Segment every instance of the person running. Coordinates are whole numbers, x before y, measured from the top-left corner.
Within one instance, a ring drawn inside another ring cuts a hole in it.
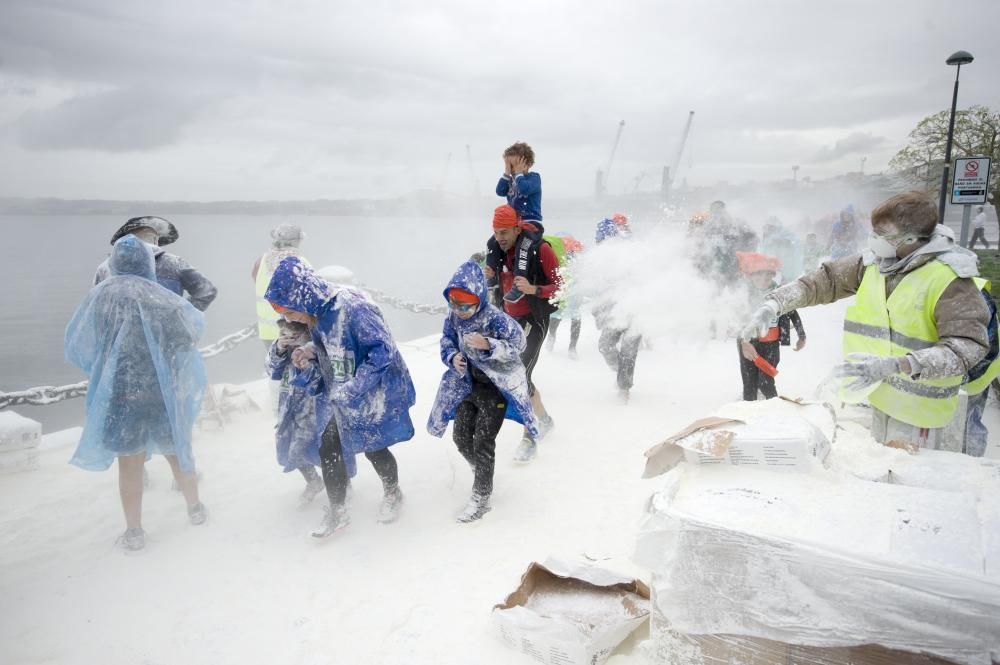
[[[272,243],[271,248],[256,260],[252,269],[251,276],[255,282],[256,296],[256,311],[258,326],[258,335],[267,349],[271,348],[272,343],[279,338],[279,317],[263,296],[278,264],[287,256],[300,256],[304,264],[309,265],[308,261],[299,255],[299,247],[305,235],[299,226],[292,224],[281,224],[269,231]]]
[[[740,371],[743,384],[743,400],[748,401],[757,401],[759,392],[763,394],[765,399],[771,399],[777,396],[774,377],[763,370],[756,364],[758,357],[776,369],[780,361],[780,346],[790,345],[790,328],[794,325],[797,336],[795,351],[801,350],[806,345],[806,334],[799,315],[795,310],[777,316],[766,333],[749,341],[737,340],[740,363]],[[756,308],[777,285],[776,277],[780,271],[780,260],[776,257],[750,252],[736,252],[741,272],[746,278],[751,307]]]
[[[522,236],[525,232],[535,234],[538,230],[531,223],[521,222],[514,208],[508,205],[501,205],[495,209],[493,221],[494,237],[505,255],[499,276],[489,265],[483,270],[487,279],[499,278],[501,287],[505,292],[515,285],[526,296],[516,301],[504,301],[503,309],[519,323],[526,337],[526,345],[521,357],[526,371],[533,409],[540,422],[540,429],[544,434],[554,427],[554,422],[545,409],[540,392],[532,381],[532,373],[537,363],[548,328],[550,315],[557,308],[549,301],[559,289],[558,260],[550,245],[538,236],[532,234],[530,242],[524,243]],[[537,452],[536,438],[526,429],[514,457],[515,461],[527,462],[534,458]],[[515,276],[513,268],[516,261],[524,264],[525,276]]]
[[[506,197],[508,205],[515,210],[520,220],[526,225],[519,241],[518,259],[511,268],[515,277],[528,277],[526,259],[532,244],[537,242],[544,232],[541,208],[542,195],[540,174],[530,170],[535,161],[534,151],[527,143],[517,142],[507,148],[503,153],[504,173],[499,180],[496,189],[497,195]],[[494,274],[501,272],[505,259],[506,251],[499,246],[495,237],[491,237],[487,243],[487,264]],[[515,285],[502,289],[502,299],[516,303],[525,294]]]
[[[186,297],[198,310],[205,311],[217,296],[217,289],[205,276],[180,257],[166,252],[162,247],[176,241],[180,237],[176,227],[170,222],[162,218],[153,216],[144,216],[130,219],[112,235],[111,244],[127,235],[132,235],[152,246],[155,260],[155,277],[157,282],[177,295]],[[93,284],[97,285],[112,275],[108,259],[97,267]]]
[[[202,360],[195,345],[203,330],[203,315],[191,303],[156,283],[153,248],[132,235],[124,235],[114,244],[108,263],[109,276],[93,287],[68,324],[65,335],[65,355],[68,361],[82,369],[89,377],[84,430],[70,463],[87,470],[104,471],[117,459],[119,474],[119,491],[127,528],[117,542],[128,551],[142,550],[146,543],[142,523],[143,467],[148,454],[165,455],[186,502],[190,522],[198,526],[206,521],[207,512],[200,500],[191,443],[192,430],[207,385]]]
[[[532,437],[540,437],[537,420],[532,409],[527,377],[520,355],[525,349],[525,335],[516,321],[487,301],[487,283],[481,267],[471,260],[460,266],[443,291],[451,312],[446,316],[440,344],[441,359],[448,368],[441,380],[427,426],[429,432],[438,438],[444,435],[449,421],[454,420],[453,438],[459,451],[473,469],[474,478],[471,499],[456,520],[462,523],[478,520],[489,511],[494,476],[496,437],[506,416],[521,422]]]
[[[943,442],[939,432],[956,414],[959,390],[969,371],[985,357],[989,348],[989,312],[974,278],[978,275],[976,254],[955,244],[952,230],[939,224],[937,204],[921,192],[909,192],[890,197],[871,213],[873,231],[865,253],[823,263],[819,270],[772,291],[751,317],[740,338],[749,340],[765,334],[776,315],[804,307],[827,303],[857,295],[845,316],[844,333],[845,362],[834,373],[845,382],[843,398],[847,401],[867,400],[873,408],[872,436],[881,443],[893,441],[919,447],[938,448]]]
[[[981,240],[986,250],[989,250],[989,243],[985,236],[986,213],[983,206],[979,206],[977,210],[977,214],[973,219],[973,234],[969,246],[970,249],[974,249],[977,242]]]
[[[552,313],[546,344],[547,351],[554,351],[557,332],[562,320],[569,318],[570,322],[570,338],[568,352],[570,359],[578,359],[577,346],[582,329],[582,304],[580,296],[573,294],[567,275],[567,266],[579,256],[584,247],[582,243],[568,234],[563,233],[552,236],[543,236],[553,248],[559,260],[562,284],[559,308]]]
[[[273,382],[279,382],[280,387],[275,437],[277,461],[286,473],[297,469],[306,481],[306,486],[300,497],[300,505],[307,505],[326,487],[315,468],[320,465],[319,452],[323,430],[319,424],[329,421],[329,402],[318,398],[322,376],[314,366],[304,370],[292,366],[291,357],[293,352],[311,341],[308,325],[278,318],[279,335],[269,350],[266,364],[268,372]]]
[[[408,410],[415,404],[415,390],[407,367],[377,306],[361,292],[351,287],[332,285],[320,277],[297,256],[288,256],[280,262],[265,293],[265,299],[287,320],[308,324],[312,342],[291,352],[291,363],[300,370],[318,369],[322,378],[321,398],[330,401],[329,422],[320,424],[323,430],[319,456],[329,503],[321,525],[312,535],[317,538],[327,538],[350,524],[346,501],[349,473],[348,460],[362,452],[369,459],[383,483],[384,496],[377,515],[377,522],[390,523],[398,518],[403,499],[399,484],[397,461],[389,449],[394,444],[411,439],[415,433]]]
[[[598,348],[607,365],[616,373],[616,379],[620,400],[624,403],[628,403],[634,382],[634,374],[637,356],[642,343],[642,336],[632,330],[628,322],[619,321],[614,315],[615,301],[611,293],[594,307],[595,322],[600,332]],[[607,218],[598,223],[594,241],[599,245],[613,240],[618,241],[631,239],[631,229],[626,216],[617,212],[611,219]]]

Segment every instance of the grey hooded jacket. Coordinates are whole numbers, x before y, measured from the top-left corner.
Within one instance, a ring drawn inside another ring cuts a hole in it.
[[[154,251],[155,266],[157,282],[176,294],[182,296],[187,292],[186,298],[200,311],[205,311],[217,296],[217,288],[201,273],[179,256],[165,252],[162,248],[156,247]],[[94,279],[95,285],[112,276],[107,259],[98,266]]]

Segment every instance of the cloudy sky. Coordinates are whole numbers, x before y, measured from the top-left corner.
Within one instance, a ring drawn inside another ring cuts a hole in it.
[[[596,169],[607,162],[620,119],[626,123],[609,185],[614,192],[652,186],[673,158],[689,109],[697,112],[680,173],[692,184],[790,177],[793,163],[814,179],[856,170],[867,156],[866,171],[881,171],[919,118],[948,107],[955,70],[943,62],[957,48],[971,51],[977,61],[963,69],[959,105],[984,104],[1000,109],[1000,1],[880,0],[876,1],[722,0],[474,2],[199,0],[0,0],[0,196],[190,200],[343,198],[391,196],[426,187],[468,193],[476,176],[483,192],[493,189],[503,147],[518,139],[532,143],[549,197],[590,193]]]

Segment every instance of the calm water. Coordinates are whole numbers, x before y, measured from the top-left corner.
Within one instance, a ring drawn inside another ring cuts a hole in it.
[[[206,330],[201,346],[254,322],[254,286],[249,273],[256,258],[269,248],[269,230],[282,221],[298,222],[308,234],[301,251],[316,267],[335,264],[351,267],[360,281],[412,301],[440,303],[442,289],[457,266],[473,252],[483,248],[490,231],[490,209],[483,219],[448,219],[317,217],[304,218],[173,215],[168,218],[180,229],[180,239],[166,249],[181,256],[209,277],[219,289],[219,296],[206,313]],[[95,269],[108,253],[110,236],[126,220],[116,217],[94,216],[0,216],[0,294],[0,319],[3,323],[0,339],[0,392],[42,385],[60,385],[85,379],[80,371],[64,362],[62,341],[65,325],[90,287]],[[262,345],[251,339],[234,351],[205,361],[211,383],[249,381],[262,375]],[[83,423],[83,399],[79,399],[45,407],[19,407],[17,412],[42,422],[46,432]],[[399,342],[440,331],[440,317],[383,309],[388,324]],[[587,240],[592,232],[592,220],[557,228]]]

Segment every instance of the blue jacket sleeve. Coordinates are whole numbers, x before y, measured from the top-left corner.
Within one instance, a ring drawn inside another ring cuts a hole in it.
[[[507,176],[501,176],[498,182],[496,189],[496,195],[506,197],[510,189],[511,181],[512,183],[511,177]]]
[[[350,313],[350,333],[363,351],[364,359],[357,367],[353,378],[337,388],[333,396],[333,401],[340,402],[354,403],[362,396],[375,388],[381,380],[383,374],[393,361],[395,352],[395,346],[379,312],[373,304],[363,301],[355,304],[355,310]]]
[[[517,323],[505,313],[498,313],[491,325],[491,330],[485,335],[490,343],[490,350],[481,352],[485,358],[496,360],[503,362],[519,357],[525,346],[526,342],[523,331]]]
[[[272,343],[267,355],[265,364],[265,368],[272,380],[279,380],[283,377],[285,370],[290,362],[292,354],[287,352],[283,354],[278,352],[276,343]]]
[[[201,273],[184,261],[179,276],[180,285],[188,294],[189,301],[200,311],[205,311],[217,296],[217,288]]]
[[[457,334],[451,321],[450,313],[445,319],[442,335],[440,342],[440,356],[443,363],[447,366],[451,367],[451,361],[455,354],[459,352]]]
[[[517,189],[520,196],[528,197],[536,194],[541,191],[541,179],[539,174],[534,172],[529,172],[523,175],[515,176]]]

